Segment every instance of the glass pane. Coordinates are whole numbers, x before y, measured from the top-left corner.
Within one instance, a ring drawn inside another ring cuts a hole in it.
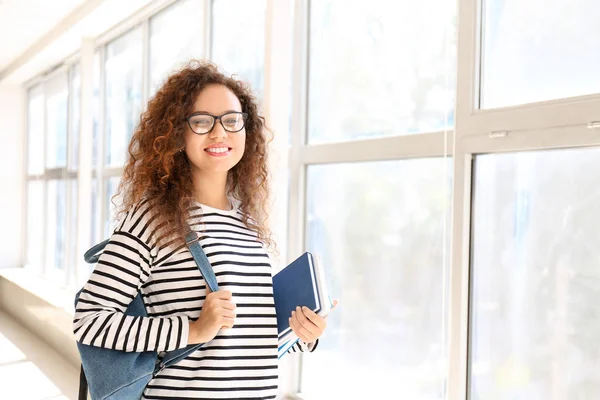
[[[41,272],[43,265],[44,246],[42,245],[44,242],[44,207],[45,203],[44,190],[44,181],[32,181],[28,183],[28,192],[27,196],[28,200],[27,217],[27,256],[26,265],[34,268],[39,272]]]
[[[92,168],[98,168],[98,162],[100,143],[100,118],[101,102],[100,89],[101,85],[100,80],[101,62],[100,53],[96,52],[94,55],[93,68],[93,101],[92,99],[93,115],[92,160]]]
[[[598,74],[600,65],[600,32],[600,3],[596,0],[555,0],[550,3],[543,0],[485,0],[484,15],[482,89],[481,98],[482,108],[494,108],[596,93],[600,93],[600,81]]]
[[[104,222],[104,238],[108,238],[111,234],[116,226],[115,215],[116,217],[116,208],[112,200],[113,196],[116,194],[120,181],[120,177],[112,177],[104,180],[105,189],[104,191],[105,195],[104,204],[106,212],[105,213],[106,218]],[[115,197],[114,202],[118,205],[119,203],[119,199]]]
[[[91,209],[92,219],[91,217],[90,238],[90,245],[92,246],[101,240],[97,235],[96,230],[97,222],[100,219],[99,214],[100,211],[98,205],[100,199],[98,178],[93,178],[91,183],[92,183]]]
[[[309,112],[309,143],[318,143],[384,136],[412,134],[442,130],[454,126],[454,107],[456,72],[456,43],[455,36],[456,2],[443,0],[400,1],[378,0],[369,1],[349,0],[322,0],[311,2],[310,13]]]
[[[204,0],[187,0],[177,2],[151,19],[150,24],[150,96],[154,94],[157,89],[172,71],[179,68],[190,59],[201,59],[203,55],[204,33]]]
[[[229,74],[235,74],[239,78],[250,83],[253,90],[258,96],[262,98],[264,79],[264,36],[266,8],[266,0],[214,0],[213,4],[212,51],[212,60],[221,67]]]
[[[78,187],[77,180],[73,179],[68,181],[70,198],[69,209],[69,229],[68,233],[69,237],[68,261],[69,265],[69,273],[70,275],[68,281],[74,284],[75,278],[75,272],[79,264],[83,263],[83,255],[77,254],[77,243],[78,231],[77,227],[78,223]]]
[[[65,261],[65,257],[67,218],[66,210],[67,192],[67,186],[66,181],[58,180],[47,181],[47,193],[46,234],[46,269],[48,272],[51,268],[64,270]]]
[[[106,63],[106,122],[105,165],[112,167],[120,167],[125,163],[127,156],[127,147],[140,118],[141,106],[142,76],[142,36],[141,29],[137,28],[107,45],[106,52],[107,56]]]
[[[78,169],[79,153],[80,119],[81,84],[79,70],[79,65],[76,65],[71,68],[71,73],[70,77],[71,81],[70,112],[70,139],[69,137],[70,145],[69,168],[72,172]]]
[[[600,246],[600,213],[597,206],[600,202],[600,192],[596,189],[600,178],[600,148],[477,156],[475,163],[472,245],[472,271],[470,387],[471,399],[515,400],[582,399],[600,399],[600,376],[598,372],[600,325],[600,270],[598,266],[598,250]]]
[[[383,399],[400,390],[406,399],[443,399],[446,374],[446,357],[443,340],[445,307],[444,290],[444,255],[449,255],[444,246],[444,229],[448,215],[451,165],[449,160],[431,159],[314,166],[308,167],[307,220],[307,250],[321,253],[332,296],[343,301],[328,319],[328,328],[317,352],[303,359],[302,393],[309,399],[356,398]]]
[[[45,164],[48,169],[54,168],[67,167],[67,161],[68,103],[68,86],[66,74],[57,77],[45,84],[46,114],[46,159]]]
[[[30,89],[28,96],[28,119],[27,123],[28,139],[28,174],[44,174],[44,115],[44,101],[43,92],[40,86]]]
[[[91,182],[91,222],[89,231],[85,232],[82,232],[82,241],[89,243],[85,248],[90,248],[94,245],[109,237],[99,238],[97,232],[98,221],[100,221],[100,210],[98,206],[100,202],[99,183],[98,179],[94,177]],[[93,270],[95,264],[88,264],[83,259],[83,255],[79,255],[81,262],[78,264],[80,268],[78,276],[78,286],[80,287],[86,282]]]

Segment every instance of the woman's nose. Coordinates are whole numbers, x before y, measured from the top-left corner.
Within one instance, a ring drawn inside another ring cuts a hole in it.
[[[210,133],[212,138],[216,138],[225,137],[227,136],[227,133],[223,127],[220,120],[217,120],[213,129]]]

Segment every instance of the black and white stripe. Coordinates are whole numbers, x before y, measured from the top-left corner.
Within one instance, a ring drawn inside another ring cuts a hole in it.
[[[277,330],[272,285],[272,272],[270,260],[256,234],[242,222],[242,216],[237,210],[223,211],[200,205],[191,211],[189,224],[198,234],[200,242],[215,272],[220,288],[230,290],[237,306],[235,326],[227,332],[221,332],[201,349],[177,364],[163,370],[149,383],[144,395],[145,399],[275,399],[277,392]],[[153,242],[156,220],[142,203],[130,213],[116,230],[80,296],[74,319],[74,331],[78,341],[87,344],[125,351],[170,351],[187,345],[189,322],[198,319],[206,294],[206,285],[187,247],[157,246]],[[139,290],[141,290],[149,318],[124,316],[123,312]],[[289,352],[314,350],[316,346],[298,342]]]

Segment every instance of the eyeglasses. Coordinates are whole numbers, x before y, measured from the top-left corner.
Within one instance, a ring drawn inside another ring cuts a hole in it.
[[[195,133],[201,135],[207,134],[213,130],[216,120],[219,120],[222,126],[225,131],[233,133],[241,131],[245,126],[248,115],[247,113],[239,112],[229,112],[220,116],[216,116],[206,113],[198,112],[187,117],[186,120],[191,130]]]

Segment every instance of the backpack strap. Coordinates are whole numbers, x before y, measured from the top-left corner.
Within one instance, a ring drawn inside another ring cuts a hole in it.
[[[84,258],[86,262],[91,264],[96,263],[99,259],[102,253],[102,252],[108,243],[110,239],[107,239],[95,245],[87,251],[84,254]]]
[[[198,235],[186,225],[188,232],[185,236],[186,244],[190,251],[203,277],[211,291],[215,292],[219,290],[219,288],[216,277],[207,257],[199,243]]]
[[[79,391],[78,400],[87,400],[88,389],[88,385],[86,376],[83,367],[83,365],[81,365]]]

